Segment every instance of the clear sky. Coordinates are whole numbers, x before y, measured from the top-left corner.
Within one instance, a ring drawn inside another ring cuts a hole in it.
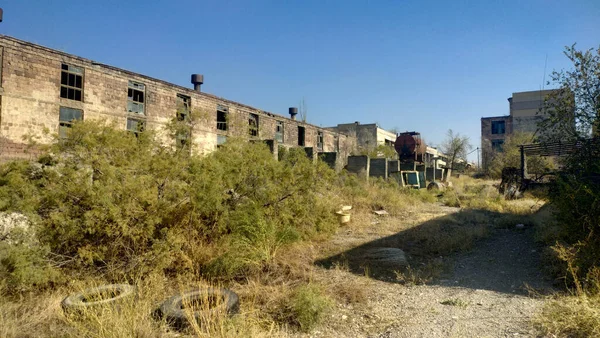
[[[436,145],[442,142],[448,128],[469,136],[474,147],[480,145],[480,117],[508,114],[508,99],[512,92],[541,89],[547,57],[547,73],[570,66],[562,53],[565,45],[577,44],[580,49],[600,46],[600,0],[517,0],[429,1],[425,0],[333,1],[320,0],[276,1],[249,0],[243,1],[123,1],[9,0],[0,4],[4,11],[4,20],[0,25],[0,33],[189,87],[191,73],[201,73],[205,75],[204,91],[275,113],[287,116],[287,108],[298,104],[304,96],[308,108],[307,121],[323,127],[352,122],[377,123],[384,128],[396,128],[400,131],[419,131],[429,144]]]

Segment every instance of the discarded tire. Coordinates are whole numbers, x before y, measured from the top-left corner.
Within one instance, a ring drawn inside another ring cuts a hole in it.
[[[125,300],[135,295],[135,287],[127,284],[110,284],[84,290],[84,291],[67,296],[60,304],[65,312],[76,312],[97,307],[106,306],[119,305]]]
[[[208,288],[189,291],[172,297],[163,302],[158,309],[158,315],[162,317],[172,326],[178,329],[182,329],[190,325],[189,319],[193,318],[196,322],[201,324],[203,318],[213,313],[224,312],[222,313],[234,314],[239,311],[239,298],[236,293],[228,289]]]
[[[436,181],[431,181],[427,187],[427,190],[431,190],[444,191],[446,187],[445,186],[443,183]]]

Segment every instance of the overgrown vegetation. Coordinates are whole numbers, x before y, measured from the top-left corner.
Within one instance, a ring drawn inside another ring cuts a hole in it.
[[[401,189],[397,184],[376,180],[369,182],[347,173],[337,174],[323,163],[310,160],[302,149],[288,149],[277,161],[264,144],[232,139],[212,154],[195,156],[183,140],[193,136],[194,115],[175,120],[166,135],[177,142],[174,146],[163,144],[164,136],[147,131],[136,135],[96,121],[74,123],[64,139],[56,139],[36,162],[17,161],[0,165],[0,211],[25,221],[26,226],[12,224],[0,244],[0,301],[5,305],[0,313],[6,336],[17,336],[14,321],[20,321],[22,312],[43,311],[45,317],[32,324],[32,332],[47,331],[60,336],[145,336],[166,330],[167,326],[145,317],[161,297],[178,289],[174,281],[203,279],[222,285],[244,285],[241,293],[247,303],[246,315],[221,321],[211,328],[194,330],[196,335],[215,336],[257,335],[275,327],[310,330],[322,321],[334,299],[350,303],[366,299],[360,287],[320,284],[312,281],[311,270],[315,253],[305,252],[310,244],[333,233],[338,227],[334,212],[343,204],[351,204],[356,215],[384,209],[395,217],[411,207],[435,200],[434,196],[423,191]],[[58,297],[82,286],[78,280],[91,280],[84,283],[129,282],[145,288],[144,300],[121,315],[115,313],[91,314],[82,322],[63,317],[59,308],[50,304],[44,309],[34,306],[35,297]],[[21,306],[13,301],[23,297],[30,299]],[[155,280],[167,281],[161,287]]]
[[[489,176],[496,179],[502,178],[502,168],[509,167],[520,168],[520,145],[534,143],[534,134],[528,133],[515,132],[506,138],[501,151],[493,153],[491,163],[489,166]],[[555,169],[555,165],[551,159],[547,157],[543,157],[536,155],[527,155],[527,170],[528,174],[532,174],[538,176],[549,173]]]
[[[566,48],[565,55],[573,62],[573,69],[567,71],[553,72],[552,77],[553,82],[560,87],[559,91],[547,98],[545,108],[551,116],[541,127],[553,129],[559,133],[550,133],[545,137],[551,141],[558,139],[576,140],[580,143],[575,152],[564,159],[563,173],[556,181],[550,192],[550,200],[556,219],[556,223],[540,227],[539,238],[547,242],[551,247],[548,256],[548,265],[552,267],[554,272],[565,281],[573,296],[558,299],[548,304],[536,321],[537,325],[545,334],[558,336],[581,337],[597,336],[600,332],[600,317],[598,312],[600,295],[600,239],[598,235],[600,228],[600,146],[589,136],[598,137],[600,118],[600,48],[581,52],[573,46]]]

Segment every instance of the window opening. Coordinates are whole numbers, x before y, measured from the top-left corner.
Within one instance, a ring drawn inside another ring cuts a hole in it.
[[[284,126],[283,121],[276,121],[275,138],[279,143],[283,143],[284,141]]]
[[[83,120],[83,110],[66,107],[60,107],[59,112],[59,138],[66,138],[67,134],[67,130],[72,127],[73,121],[79,120]]]
[[[301,126],[298,126],[298,146],[305,146],[305,128]]]
[[[61,69],[61,80],[60,97],[72,100],[82,101],[83,95],[82,96],[83,88],[83,68],[69,65],[65,64],[62,64]]]
[[[220,105],[218,105],[217,108],[217,130],[226,131],[228,130],[228,126],[227,122],[228,118],[228,107]]]
[[[253,113],[249,114],[249,135],[251,136],[255,136],[255,137],[259,135],[259,116],[256,114],[251,114]]]
[[[128,94],[127,111],[133,113],[141,115],[145,115],[145,85],[143,84],[132,81],[128,81]]]

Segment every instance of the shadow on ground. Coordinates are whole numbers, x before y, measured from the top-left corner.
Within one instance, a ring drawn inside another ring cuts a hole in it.
[[[533,240],[533,226],[527,223],[527,216],[523,216],[524,228],[514,228],[521,219],[517,216],[498,213],[482,210],[464,210],[427,221],[392,235],[366,243],[318,261],[316,265],[327,268],[338,265],[347,267],[352,273],[369,276],[376,279],[393,283],[405,281],[404,276],[416,273],[430,279],[426,284],[477,289],[482,289],[511,294],[528,294],[532,291],[544,294],[552,291],[552,282],[543,274],[540,256],[542,247]],[[397,248],[403,250],[406,256],[408,266],[402,266],[399,259],[373,259],[373,251],[377,252],[377,248]]]

